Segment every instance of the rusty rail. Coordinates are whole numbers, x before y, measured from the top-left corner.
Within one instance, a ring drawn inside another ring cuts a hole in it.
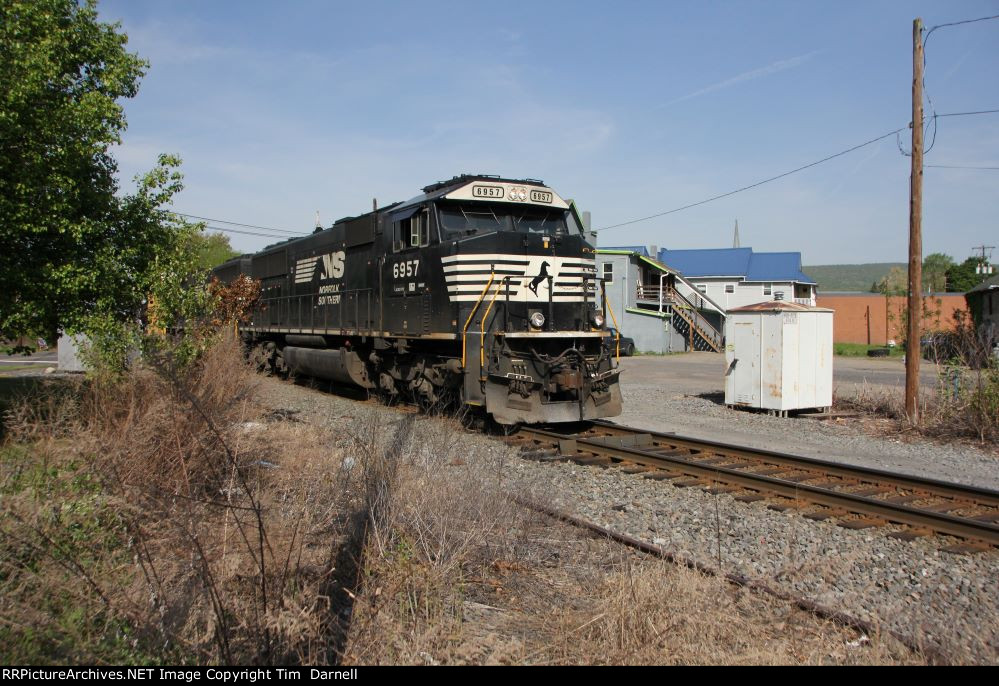
[[[606,460],[606,464],[629,463],[663,471],[668,478],[691,477],[703,480],[705,485],[728,485],[758,493],[765,493],[815,504],[848,514],[874,517],[884,521],[955,536],[978,545],[999,546],[999,492],[789,454],[624,427],[607,422],[595,422],[589,430],[576,434],[567,434],[541,428],[527,427],[521,429],[522,438],[538,444],[548,444],[569,458],[579,455]],[[986,511],[972,516],[952,514],[962,510]],[[915,503],[942,500],[921,506]],[[843,488],[860,488],[852,491]]]
[[[934,646],[928,646],[908,635],[815,602],[803,596],[785,592],[759,580],[738,573],[728,572],[621,532],[606,528],[595,523],[549,506],[514,495],[511,499],[522,506],[571,525],[591,532],[676,565],[693,570],[705,575],[720,578],[734,585],[793,604],[800,609],[818,617],[873,636],[882,633],[886,633],[914,652],[922,655],[932,664],[947,664],[951,662],[950,656]]]

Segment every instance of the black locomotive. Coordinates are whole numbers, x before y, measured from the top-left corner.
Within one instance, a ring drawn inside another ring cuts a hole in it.
[[[538,180],[463,175],[425,187],[421,196],[358,216],[343,219],[309,236],[273,245],[256,254],[233,259],[214,271],[223,282],[244,273],[262,282],[261,306],[240,332],[262,366],[343,383],[429,405],[452,402],[482,408],[501,424],[566,422],[614,416],[622,412],[617,370],[597,300],[598,286],[593,249],[586,239],[575,208]]]

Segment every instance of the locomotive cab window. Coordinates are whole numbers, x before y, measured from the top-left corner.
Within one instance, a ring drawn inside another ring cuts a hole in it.
[[[537,233],[548,235],[563,235],[567,233],[564,211],[548,211],[523,208],[523,210],[512,215],[514,227],[518,232]]]
[[[439,219],[443,235],[452,238],[479,232],[502,230],[506,228],[505,218],[500,215],[491,206],[486,204],[471,206],[449,204],[440,207]]]
[[[569,212],[562,210],[532,206],[513,206],[505,204],[477,203],[447,203],[439,205],[439,218],[443,237],[454,238],[472,234],[496,231],[510,231],[557,236],[569,234],[570,230],[566,217]],[[573,223],[573,231],[578,232],[578,227]]]
[[[428,213],[424,210],[416,213],[409,217],[393,223],[393,251],[397,252],[412,248],[428,246],[430,242],[430,227]]]

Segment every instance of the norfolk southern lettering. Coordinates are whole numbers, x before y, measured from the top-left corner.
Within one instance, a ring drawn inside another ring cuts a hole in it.
[[[262,282],[260,309],[239,330],[261,368],[273,373],[313,376],[357,387],[393,400],[407,400],[427,406],[455,405],[486,413],[500,424],[569,422],[615,416],[622,412],[617,366],[608,349],[592,244],[588,242],[575,208],[538,180],[465,175],[427,186],[419,196],[360,216],[345,218],[304,238],[278,243],[252,256],[241,256],[215,269],[216,277],[227,282],[242,273]]]

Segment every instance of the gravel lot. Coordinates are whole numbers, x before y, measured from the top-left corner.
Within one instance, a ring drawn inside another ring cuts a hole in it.
[[[727,495],[713,495],[608,469],[557,462],[543,463],[513,458],[506,461],[511,489],[609,528],[616,529],[729,572],[737,572],[891,628],[943,650],[956,662],[999,663],[999,552],[962,556],[939,551],[951,541],[934,536],[908,543],[889,538],[885,529],[850,531],[826,522],[814,522],[797,514],[773,512],[760,503],[742,504]],[[856,427],[732,412],[710,401],[627,382],[624,389],[628,410],[621,423],[693,433],[693,428],[713,437],[738,442],[750,437],[767,447],[835,445],[822,455],[858,446],[884,458],[880,467],[929,463],[941,447],[922,443],[895,443],[863,436]],[[304,420],[340,423],[383,411],[387,427],[399,418],[395,412],[265,378],[263,394],[270,406],[298,412]],[[953,471],[929,473],[956,478],[973,468],[991,476],[994,485],[995,458],[980,450],[954,447],[947,452]],[[469,460],[491,460],[510,447],[472,433],[467,438]],[[669,407],[685,418],[679,421]]]
[[[870,436],[871,421],[862,419],[843,419],[828,421],[792,417],[781,418],[750,411],[729,409],[723,403],[723,356],[707,353],[626,359],[621,360],[624,413],[612,421],[630,426],[767,449],[791,452],[817,458],[878,468],[999,490],[999,448],[962,443],[931,442],[908,436]],[[905,377],[900,361],[836,358],[835,384],[838,395],[849,395],[867,388],[882,392],[902,392],[893,382]],[[925,365],[924,375],[932,375],[931,365]]]

